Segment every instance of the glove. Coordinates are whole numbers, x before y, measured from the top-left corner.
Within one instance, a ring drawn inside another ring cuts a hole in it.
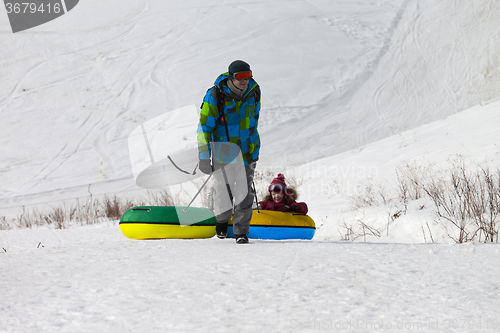
[[[210,174],[213,172],[213,168],[209,159],[200,159],[199,162],[198,168],[202,173],[206,174]]]
[[[282,211],[283,212],[295,212],[297,210],[297,206],[291,205],[284,205]]]

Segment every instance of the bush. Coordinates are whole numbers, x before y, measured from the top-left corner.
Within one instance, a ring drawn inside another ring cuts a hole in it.
[[[375,185],[370,182],[369,184],[364,187],[360,186],[359,185],[357,189],[359,193],[349,196],[349,200],[351,209],[357,210],[365,207],[369,207],[383,205],[388,205],[391,201],[388,197],[387,191],[385,187],[381,185]]]
[[[447,231],[449,237],[458,243],[471,241],[490,242],[498,242],[498,225],[500,217],[500,170],[492,171],[486,166],[468,165],[461,159],[453,162],[448,170],[438,169],[433,163],[427,166],[405,163],[396,168],[398,182],[396,188],[397,197],[389,200],[383,185],[376,186],[370,183],[363,188],[358,189],[358,193],[349,197],[353,211],[366,207],[394,204],[396,208],[396,213],[389,217],[394,220],[407,213],[409,201],[430,198],[434,205],[433,209],[437,222],[441,223]],[[348,226],[344,223],[344,228],[349,231],[344,239],[352,239],[354,227]],[[378,234],[370,229],[371,234]],[[364,229],[368,228],[365,224]]]
[[[498,230],[497,226],[500,209],[500,169],[494,175],[488,168],[482,167],[474,171],[467,171],[465,164],[452,167],[448,172],[449,178],[444,183],[439,183],[432,180],[418,184],[434,202],[436,215],[440,218],[451,223],[458,231],[458,235],[453,232],[449,233],[450,237],[458,243],[475,240],[487,242],[498,242]]]
[[[12,224],[19,228],[32,228],[33,226],[50,225],[57,229],[64,229],[71,225],[85,225],[97,223],[106,220],[119,220],[124,213],[129,209],[135,206],[153,205],[154,206],[171,206],[175,204],[180,204],[166,190],[156,192],[148,191],[148,197],[134,199],[120,198],[115,195],[112,198],[106,195],[100,199],[93,199],[91,195],[83,204],[78,200],[70,204],[64,202],[57,206],[45,206],[49,208],[42,209],[38,207],[34,207],[28,211],[23,205],[23,213],[19,216],[9,222],[5,217],[0,217],[0,230],[5,229],[12,229]]]

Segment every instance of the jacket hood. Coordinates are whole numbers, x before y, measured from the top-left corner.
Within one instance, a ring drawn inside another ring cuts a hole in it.
[[[219,76],[216,80],[215,79],[214,85],[218,87],[220,89],[222,89],[221,82],[229,78],[229,73],[224,73],[220,75]],[[226,86],[225,82],[223,85],[224,86]]]

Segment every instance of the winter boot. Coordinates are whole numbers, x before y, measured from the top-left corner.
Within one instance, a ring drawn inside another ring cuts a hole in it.
[[[238,235],[235,235],[237,245],[238,244],[245,244],[249,243],[248,237],[246,235],[242,234]]]
[[[219,239],[224,239],[227,237],[228,223],[216,223],[216,234]]]

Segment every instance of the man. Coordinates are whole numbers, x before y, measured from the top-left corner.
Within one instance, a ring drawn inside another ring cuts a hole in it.
[[[254,193],[251,187],[253,180],[255,167],[259,156],[260,140],[257,129],[260,109],[260,89],[258,85],[253,79],[249,64],[241,60],[236,60],[229,65],[228,72],[220,75],[216,80],[214,87],[208,90],[203,101],[198,129],[199,169],[206,174],[214,172],[215,184],[214,209],[217,221],[216,228],[217,237],[224,239],[227,235],[228,222],[231,218],[234,204],[233,230],[238,244],[248,243],[247,236],[252,215],[252,208]]]

